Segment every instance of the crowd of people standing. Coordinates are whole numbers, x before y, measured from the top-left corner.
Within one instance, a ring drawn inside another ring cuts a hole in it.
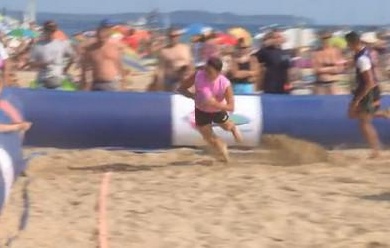
[[[341,76],[352,70],[352,56],[338,47],[331,44],[332,32],[326,31],[320,32],[318,36],[320,42],[317,48],[298,48],[294,50],[283,50],[283,45],[286,41],[282,30],[274,29],[265,34],[258,44],[254,44],[245,37],[235,37],[235,42],[228,44],[221,44],[220,37],[212,29],[191,37],[191,41],[187,43],[182,42],[183,29],[171,28],[165,33],[155,33],[148,31],[148,38],[142,50],[157,61],[150,85],[145,88],[150,91],[174,91],[182,81],[194,71],[203,68],[209,58],[216,57],[221,59],[223,63],[222,73],[232,82],[233,89],[235,94],[250,94],[261,92],[272,94],[289,94],[300,80],[302,68],[310,68],[312,72],[312,78],[309,83],[313,89],[313,94],[338,94],[337,83]],[[140,52],[138,44],[133,37],[134,29],[128,29],[125,37],[118,40],[112,35],[117,25],[107,19],[102,21],[96,31],[79,39],[80,34],[75,35],[71,40],[57,34],[61,31],[54,21],[46,21],[42,28],[40,37],[20,44],[11,57],[4,44],[0,43],[0,55],[2,72],[2,81],[4,85],[13,86],[15,79],[15,70],[29,69],[38,71],[38,75],[34,85],[35,88],[62,89],[71,82],[73,90],[116,91],[125,90],[127,81],[132,72],[123,66],[122,58],[124,49],[128,46]],[[382,47],[374,46],[376,41],[369,37],[362,37],[362,40],[370,50],[377,77],[387,79],[387,64]]]

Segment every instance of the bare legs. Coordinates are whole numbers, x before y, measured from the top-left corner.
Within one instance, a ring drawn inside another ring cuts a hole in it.
[[[380,143],[378,135],[376,130],[372,122],[373,117],[367,114],[360,114],[359,117],[359,123],[360,129],[364,137],[368,143],[372,150],[372,152],[369,158],[375,158],[379,157],[380,153]]]
[[[376,130],[372,122],[373,118],[384,118],[389,119],[390,117],[390,111],[388,110],[379,110],[372,114],[368,113],[361,112],[357,112],[355,109],[350,106],[349,113],[349,117],[353,119],[357,119],[359,122],[360,131],[372,150],[372,152],[369,158],[375,158],[379,157],[380,153],[380,141]]]
[[[211,123],[210,125],[206,125],[204,126],[198,127],[198,129],[202,136],[204,140],[222,156],[224,162],[228,162],[229,160],[229,155],[227,146],[225,142],[221,140],[218,136],[216,136],[212,128],[212,127]],[[220,127],[227,131],[230,131],[234,137],[237,143],[238,142],[242,142],[242,136],[238,129],[233,122],[229,121],[226,122],[220,125]]]

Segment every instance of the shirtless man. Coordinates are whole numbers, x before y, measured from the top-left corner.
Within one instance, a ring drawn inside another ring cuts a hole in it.
[[[190,47],[188,45],[180,43],[180,38],[181,32],[176,29],[170,29],[168,32],[168,39],[169,41],[167,46],[161,50],[159,57],[159,61],[157,70],[156,75],[155,82],[151,85],[150,90],[157,91],[171,91],[175,90],[180,82],[189,75],[192,70],[193,65],[193,61]]]
[[[96,41],[84,48],[84,52],[82,60],[82,82],[84,86],[83,89],[88,91],[92,90],[97,91],[122,91],[124,88],[124,81],[125,75],[121,60],[122,48],[120,44],[110,39],[111,35],[111,28],[107,26],[102,26],[97,30]],[[92,73],[92,80],[89,74]]]

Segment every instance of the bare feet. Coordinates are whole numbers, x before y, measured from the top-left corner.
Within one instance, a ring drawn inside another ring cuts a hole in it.
[[[237,127],[236,125],[232,130],[233,131],[231,131],[235,139],[236,143],[241,143],[243,142],[243,138],[241,133]]]
[[[381,118],[390,119],[390,108],[388,108],[384,110],[380,110],[375,113],[375,116]]]
[[[228,163],[230,159],[229,156],[228,148],[227,143],[226,145],[223,141],[219,140],[216,145],[219,152],[222,157],[221,160],[222,161],[226,163]]]
[[[376,150],[372,151],[372,152],[368,158],[369,159],[376,159],[380,157],[380,152],[377,150]]]

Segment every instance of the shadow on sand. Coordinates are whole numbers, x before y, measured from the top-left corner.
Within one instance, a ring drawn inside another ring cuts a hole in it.
[[[390,192],[385,192],[385,193],[374,195],[370,195],[362,196],[361,198],[365,200],[378,201],[384,202],[382,201],[390,202]]]

